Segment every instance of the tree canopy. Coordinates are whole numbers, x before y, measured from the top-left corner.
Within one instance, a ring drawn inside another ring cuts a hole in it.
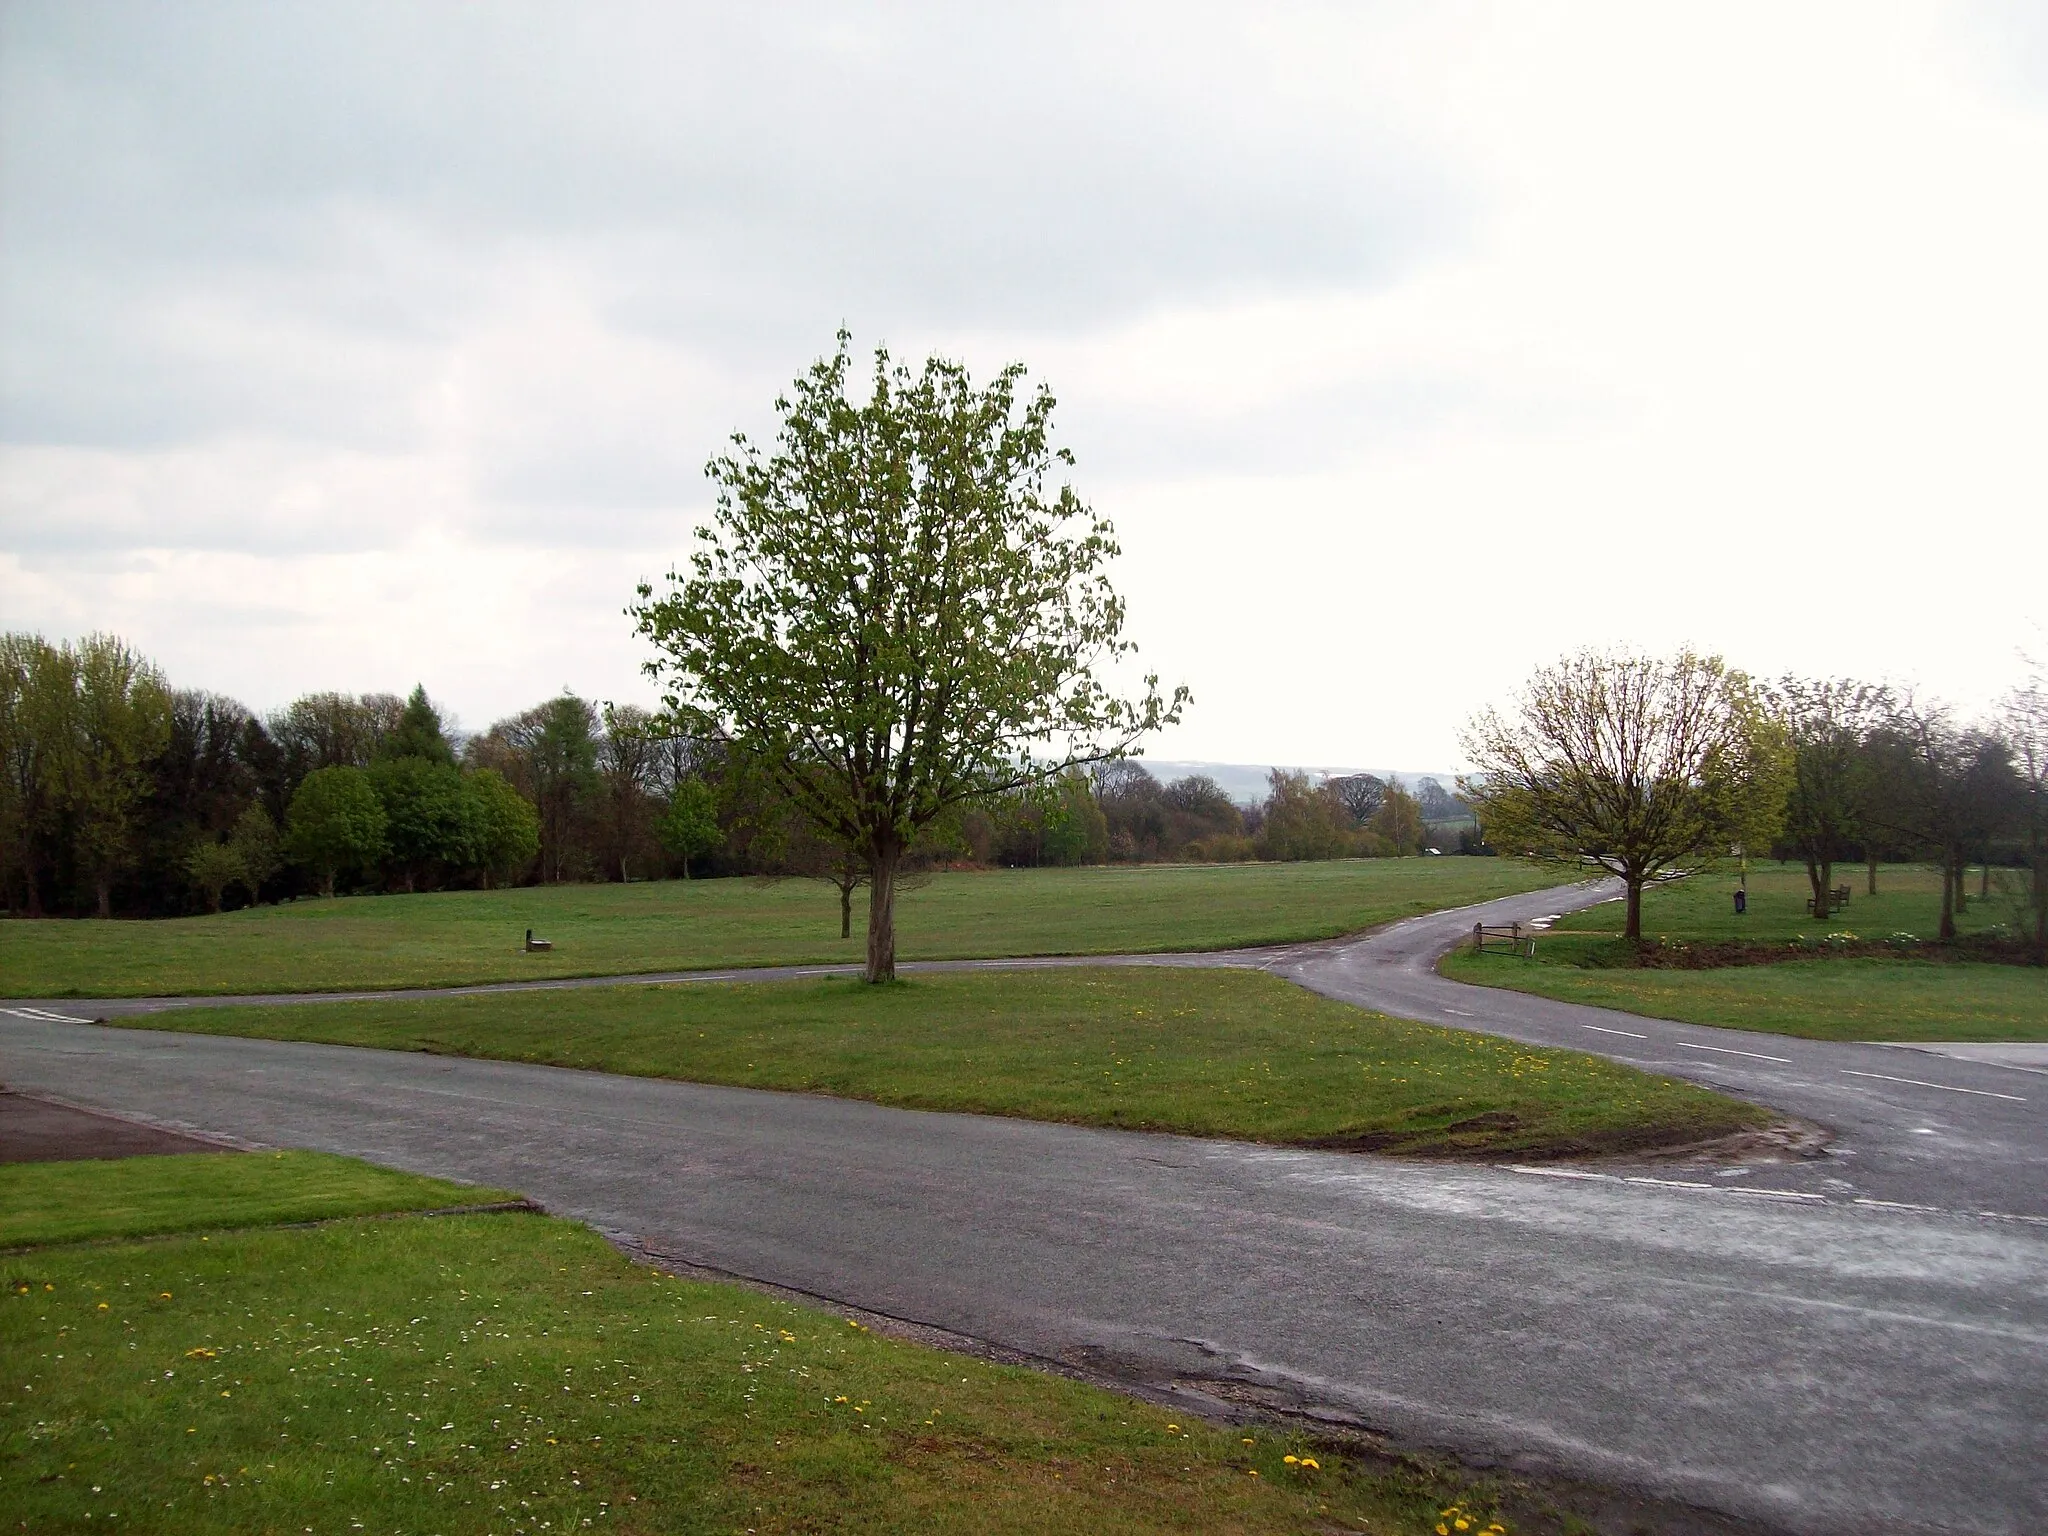
[[[1706,868],[1738,846],[1762,847],[1773,833],[1786,796],[1781,735],[1745,674],[1685,650],[1668,659],[1584,651],[1536,671],[1507,716],[1490,707],[1472,720],[1461,737],[1474,774],[1460,782],[1494,847],[1565,865],[1596,866],[1622,878],[1626,891],[1626,938],[1641,938],[1640,897],[1645,882]]]
[[[1104,569],[1118,551],[1112,527],[1053,477],[1074,460],[1050,442],[1054,398],[1045,388],[1020,399],[1024,368],[1012,365],[979,389],[961,364],[932,357],[916,375],[877,349],[865,401],[853,397],[851,339],[842,331],[836,354],[815,364],[775,406],[781,422],[772,454],[741,436],[707,467],[718,500],[685,575],[672,571],[665,597],[643,583],[632,614],[659,654],[646,665],[682,726],[748,758],[819,827],[862,857],[871,871],[867,979],[893,978],[895,870],[920,831],[954,808],[1129,751],[1143,735],[1178,718],[1187,690],[1164,699],[1152,674],[1135,700],[1114,695],[1099,674],[1135,650],[1122,636],[1126,612]]]

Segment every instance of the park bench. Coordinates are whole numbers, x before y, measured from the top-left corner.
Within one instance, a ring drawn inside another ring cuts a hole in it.
[[[1846,908],[1850,901],[1851,889],[1847,884],[1831,888],[1829,895],[1829,910],[1833,912]],[[1809,915],[1813,914],[1815,907],[1814,898],[1808,897],[1805,906]]]
[[[552,947],[551,941],[544,939],[535,938],[533,930],[529,928],[525,933],[523,948],[525,952],[543,952],[550,951]]]

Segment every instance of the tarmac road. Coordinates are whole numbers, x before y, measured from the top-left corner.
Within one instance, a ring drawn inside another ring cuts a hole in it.
[[[1983,1059],[1910,1047],[1812,1040],[1678,1023],[1453,982],[1435,974],[1435,961],[1481,919],[1494,924],[1542,919],[1608,894],[1606,883],[1536,893],[1406,920],[1364,940],[1304,946],[1266,957],[1264,968],[1323,994],[1393,1015],[1599,1054],[1646,1070],[1692,1080],[1816,1124],[1834,1135],[1825,1155],[1754,1168],[1736,1176],[1744,1185],[1839,1202],[1893,1202],[1932,1209],[2048,1218],[2048,1077],[2037,1046],[1982,1050]]]
[[[2028,1219],[2039,1200],[2039,1076],[1915,1055],[1905,1076],[1946,1087],[1829,1076],[1908,1054],[1665,1025],[1441,982],[1423,964],[1433,944],[1476,919],[1472,910],[1413,921],[1370,939],[1235,958],[1390,1011],[1534,1039],[1616,1017],[1632,1032],[1602,1052],[1726,1086],[1833,1125],[1849,1155],[1722,1178],[1725,1169],[1518,1170],[1456,1167],[880,1108],[853,1102],[346,1048],[84,1027],[21,1014],[82,1013],[92,1004],[13,1005],[0,1026],[0,1067],[11,1086],[265,1144],[310,1146],[513,1188],[662,1255],[1058,1360],[1185,1402],[1292,1405],[1475,1457],[1559,1470],[1799,1531],[2036,1530],[2048,1516],[2041,1470],[2048,1413],[2048,1221]],[[1726,1040],[1761,1058],[1692,1061],[1679,1043]],[[1957,1094],[1959,1109],[1936,1097],[1979,1082],[2023,1086],[2010,1100]],[[1489,904],[1487,918],[1558,910],[1556,896]]]

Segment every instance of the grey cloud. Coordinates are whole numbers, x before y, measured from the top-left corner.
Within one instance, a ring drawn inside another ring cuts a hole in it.
[[[477,274],[528,249],[558,250],[602,273],[606,322],[748,365],[811,356],[843,319],[866,337],[913,328],[1085,329],[1155,305],[1215,295],[1382,281],[1460,227],[1444,176],[1357,106],[1311,107],[1271,96],[1251,71],[1188,44],[1214,23],[1189,14],[885,8],[849,24],[838,10],[518,6],[93,5],[11,5],[0,33],[0,335],[0,433],[17,442],[177,443],[233,427],[363,446],[404,444],[420,431],[412,402],[375,381],[462,329]],[[212,355],[165,318],[209,298],[248,315],[250,353]]]

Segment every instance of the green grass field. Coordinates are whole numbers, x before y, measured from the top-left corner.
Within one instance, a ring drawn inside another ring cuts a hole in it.
[[[140,922],[0,920],[0,995],[19,997],[118,996],[372,989],[731,966],[859,961],[864,951],[864,910],[851,940],[839,940],[837,893],[819,882],[728,879],[311,900],[208,917]],[[942,874],[899,897],[898,948],[902,959],[1213,949],[1324,937],[1553,883],[1556,876],[1505,859],[1439,858],[1273,865],[1121,867]],[[551,953],[522,954],[520,942],[528,927],[555,944]]]
[[[1695,1023],[1817,1038],[1886,1041],[2048,1041],[2048,970],[2011,965],[1886,958],[1803,959],[1768,965],[1696,970],[1624,968],[1620,904],[1610,903],[1567,916],[1539,944],[1536,964],[1506,956],[1453,953],[1441,967],[1453,979]],[[1738,918],[1733,911],[1734,876],[1718,872],[1644,894],[1644,935],[1688,943],[1744,938],[1773,944],[1843,932],[1878,941],[1900,931],[1931,938],[1938,920],[1939,874],[1923,866],[1884,866],[1878,898],[1867,897],[1860,867],[1837,876],[1856,890],[1848,909],[1818,924],[1803,909],[1810,891],[1802,869],[1769,865],[1749,872],[1749,913]],[[2014,918],[2009,905],[1995,894],[1958,917],[1963,932],[1980,932]]]
[[[1762,1122],[1763,1111],[1705,1090],[1577,1054],[1387,1018],[1321,998],[1261,973],[1135,967],[923,976],[883,989],[844,979],[746,984],[689,984],[448,998],[194,1009],[119,1021],[133,1026],[481,1056],[714,1083],[831,1094],[905,1107],[998,1114],[1064,1122],[1427,1155],[1551,1157],[1689,1143]]]
[[[982,1532],[1432,1531],[1452,1496],[1488,1514],[1487,1494],[1429,1472],[1364,1468],[1281,1433],[1209,1426],[1094,1387],[880,1337],[836,1315],[634,1266],[586,1229],[529,1214],[365,1220],[118,1245],[47,1246],[1,1259],[0,1505],[10,1528],[184,1533],[297,1532]],[[194,1208],[208,1204],[225,1169],[266,1157],[172,1158]],[[72,1188],[87,1207],[124,1164],[91,1163]],[[38,1218],[2,1186],[0,1219],[19,1231]],[[129,1196],[107,1184],[110,1208]]]
[[[415,1176],[343,1158],[301,1151],[258,1154],[206,1153],[82,1162],[0,1164],[0,1248],[116,1237],[131,1237],[468,1206],[516,1199],[502,1192]]]

